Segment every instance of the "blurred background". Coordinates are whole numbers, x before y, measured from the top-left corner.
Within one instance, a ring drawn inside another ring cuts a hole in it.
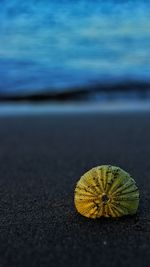
[[[18,0],[0,0],[0,104],[1,112],[6,111],[15,106],[26,105],[26,109],[31,109],[32,103],[38,103],[38,109],[41,104],[48,107],[56,105],[56,110],[62,102],[63,107],[69,103],[86,103],[86,106],[105,107],[118,103],[122,106],[130,104],[130,108],[140,102],[144,106],[149,107],[150,91],[150,2],[145,0],[132,0],[128,1],[110,0],[87,0],[57,0],[53,1],[47,0],[32,0],[28,1]]]

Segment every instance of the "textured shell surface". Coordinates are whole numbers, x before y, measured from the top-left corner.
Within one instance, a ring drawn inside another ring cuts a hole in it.
[[[103,165],[101,166],[95,167],[90,170],[83,175],[78,182],[75,189],[75,195],[74,200],[77,211],[81,214],[86,217],[95,219],[101,217],[120,217],[126,215],[132,215],[136,213],[138,208],[139,202],[139,191],[137,186],[133,178],[125,171],[118,167],[109,165]]]

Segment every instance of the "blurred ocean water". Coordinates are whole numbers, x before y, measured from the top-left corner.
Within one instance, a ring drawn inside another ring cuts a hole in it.
[[[132,80],[150,83],[150,1],[138,0],[127,1],[111,0],[44,0],[31,0],[27,1],[19,0],[0,0],[0,93],[10,94],[15,93],[30,93],[37,92],[41,90],[58,91],[64,90],[64,88],[85,87],[90,84],[97,83],[112,83],[122,81],[124,82]]]

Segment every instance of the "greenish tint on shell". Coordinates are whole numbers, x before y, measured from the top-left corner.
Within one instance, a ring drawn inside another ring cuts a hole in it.
[[[74,200],[77,211],[84,216],[95,219],[103,216],[106,217],[120,217],[126,215],[132,215],[136,213],[139,205],[139,191],[133,178],[126,172],[120,168],[115,166],[107,165],[103,165],[91,169],[82,176],[78,182],[75,189],[75,195]]]

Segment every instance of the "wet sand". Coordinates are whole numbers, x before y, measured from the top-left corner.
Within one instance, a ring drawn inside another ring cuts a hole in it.
[[[0,265],[9,267],[40,266],[134,266],[149,266],[150,256],[150,240],[149,236],[150,230],[150,112],[144,113],[98,114],[77,114],[25,116],[1,117],[0,122]],[[102,219],[92,220],[84,218],[75,211],[73,200],[74,188],[77,181],[84,172],[92,167],[101,164],[108,164],[117,165],[130,172],[137,182],[141,194],[140,207],[136,216],[114,219]]]

